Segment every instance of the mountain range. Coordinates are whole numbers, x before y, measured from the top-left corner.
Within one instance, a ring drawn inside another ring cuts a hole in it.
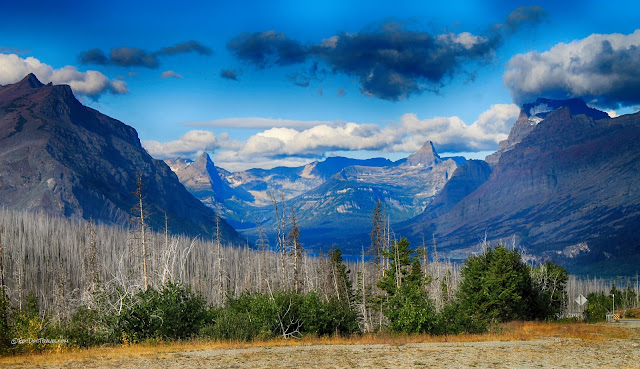
[[[124,226],[134,217],[136,178],[141,175],[149,225],[162,230],[166,213],[171,232],[211,237],[216,233],[217,214],[224,219],[219,222],[222,238],[235,244],[253,243],[260,231],[274,241],[276,216],[273,202],[289,216],[295,213],[303,247],[313,252],[337,245],[346,257],[355,257],[370,243],[371,215],[378,201],[383,205],[385,218],[396,238],[407,236],[414,246],[428,240],[436,244],[440,255],[461,260],[482,248],[483,243],[506,243],[522,250],[527,259],[556,261],[576,272],[604,275],[637,273],[640,260],[640,112],[613,118],[577,99],[561,100],[539,99],[524,106],[506,141],[500,142],[497,152],[480,161],[440,157],[431,141],[406,158],[394,162],[383,158],[359,159],[332,157],[297,167],[282,167],[231,172],[215,166],[206,152],[194,161],[179,158],[163,161],[153,159],[142,146],[134,128],[81,104],[66,85],[43,85],[32,73],[16,84],[0,86],[0,206],[11,209],[24,209]]]
[[[408,157],[394,162],[387,159],[377,158],[363,160],[340,157],[331,157],[321,162],[316,161],[301,167],[278,167],[271,169],[253,169],[242,172],[230,173],[221,168],[216,167],[205,152],[197,160],[171,159],[166,161],[189,191],[224,216],[235,227],[251,238],[255,238],[261,230],[272,239],[275,231],[272,226],[276,222],[273,200],[277,201],[280,209],[283,198],[285,213],[295,212],[298,226],[302,228],[301,241],[309,248],[323,248],[327,242],[353,242],[352,235],[357,234],[359,239],[371,228],[371,212],[378,200],[382,202],[390,219],[405,220],[422,213],[433,198],[449,179],[464,158],[440,158],[431,142],[426,142],[422,148]]]
[[[407,236],[414,245],[426,239],[435,243],[442,254],[454,259],[462,259],[479,250],[484,242],[494,244],[500,242],[519,247],[528,258],[539,260],[556,260],[577,272],[636,273],[640,253],[640,113],[613,118],[578,99],[554,100],[540,98],[522,106],[520,114],[507,139],[499,144],[498,151],[482,160],[441,159],[430,141],[408,158],[393,162],[383,159],[360,160],[335,157],[294,168],[254,169],[233,174],[214,166],[207,154],[191,164],[205,185],[216,208],[247,236],[256,237],[256,222],[273,238],[275,219],[268,193],[284,195],[286,211],[295,212],[303,243],[312,250],[336,244],[348,255],[355,256],[369,243],[372,210],[380,200],[396,237]],[[171,167],[189,190],[204,201],[192,183],[193,175],[169,161]]]
[[[188,192],[168,166],[162,161],[154,159],[142,147],[135,129],[82,104],[76,99],[68,85],[44,85],[32,73],[18,83],[0,87],[0,206],[10,209],[19,209],[43,212],[72,218],[91,219],[101,223],[128,226],[133,215],[132,209],[136,204],[137,175],[141,175],[145,209],[148,213],[147,222],[154,229],[164,229],[166,214],[171,232],[192,235],[213,235],[216,231],[216,214]],[[231,242],[243,243],[243,238],[223,220],[219,223],[222,237]]]

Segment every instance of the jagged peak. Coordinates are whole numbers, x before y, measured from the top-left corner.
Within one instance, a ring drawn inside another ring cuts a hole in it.
[[[208,153],[206,151],[201,153],[198,157],[192,164],[195,168],[200,168],[201,170],[210,171],[215,171],[215,166]]]
[[[576,115],[583,114],[595,120],[607,118],[609,117],[607,113],[594,108],[589,107],[584,100],[577,98],[558,100],[543,98],[537,98],[535,102],[523,104],[521,110],[521,115],[523,114],[532,119],[537,123],[546,117],[547,114],[562,107],[566,107],[570,110],[572,115]]]
[[[33,73],[29,73],[29,74],[16,84],[16,85],[21,86],[23,86],[33,88],[40,88],[44,86],[45,86]]]
[[[411,166],[415,166],[420,165],[429,166],[441,162],[442,160],[436,151],[431,140],[425,142],[423,146],[419,150],[412,154],[408,157],[403,165]]]

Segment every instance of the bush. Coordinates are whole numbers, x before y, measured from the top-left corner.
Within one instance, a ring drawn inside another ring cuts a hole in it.
[[[0,291],[0,355],[5,354],[10,350],[11,346],[11,340],[14,336],[12,328],[9,322],[10,307],[8,299],[5,292],[4,287]]]
[[[150,289],[137,294],[125,304],[124,308],[117,320],[118,331],[122,332],[125,338],[132,342],[138,342],[147,339],[183,339],[195,336],[203,327],[206,314],[206,302],[201,295],[192,293],[190,287],[169,282],[160,290]]]
[[[357,332],[358,326],[357,315],[350,307],[347,301],[333,298],[326,302],[315,292],[306,294],[296,293],[292,291],[277,291],[272,294],[247,293],[235,298],[230,298],[224,307],[210,310],[211,323],[200,332],[202,336],[214,339],[224,339],[248,341],[255,339],[264,339],[281,336],[292,337],[298,337],[305,334],[328,335],[336,333],[345,335]]]
[[[89,309],[82,305],[71,317],[68,323],[64,329],[64,336],[68,340],[70,345],[77,347],[88,347],[111,342],[109,335],[110,329],[107,322],[104,321],[97,310]]]
[[[606,296],[603,292],[595,293],[592,292],[587,295],[587,306],[584,312],[585,316],[585,320],[590,323],[600,322],[606,320],[606,314],[608,314],[613,304],[613,300],[610,295]]]

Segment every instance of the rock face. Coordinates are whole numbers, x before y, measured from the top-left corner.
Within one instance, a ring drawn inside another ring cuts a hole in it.
[[[221,169],[216,167],[207,153],[203,153],[194,161],[177,158],[165,160],[173,172],[176,173],[181,182],[195,197],[214,210],[222,217],[229,220],[231,224],[236,223],[236,218],[245,216],[243,209],[247,204],[254,202],[254,197],[242,188],[232,188],[229,183],[221,177],[221,173],[226,174]]]
[[[573,115],[579,115],[583,114],[592,119],[596,120],[609,118],[607,113],[588,107],[583,100],[579,99],[559,100],[554,100],[542,98],[538,98],[534,103],[524,104],[521,109],[519,117],[512,128],[507,139],[499,143],[497,152],[486,157],[485,160],[492,166],[496,165],[503,153],[512,149],[516,144],[520,142],[552,111],[561,107],[565,107],[570,109]]]
[[[425,228],[434,233],[440,247],[457,252],[461,258],[486,235],[491,242],[514,240],[532,255],[541,258],[551,258],[573,264],[604,262],[618,263],[616,270],[623,270],[622,264],[637,263],[640,250],[640,136],[640,113],[609,119],[607,115],[574,100],[553,102],[546,99],[546,106],[556,107],[552,112],[544,112],[544,119],[534,124],[527,135],[515,127],[508,142],[516,142],[502,152],[488,180],[446,212],[429,222],[424,218],[417,220],[423,224],[414,224],[414,228]],[[521,117],[539,116],[530,105],[524,105]],[[580,244],[578,253],[566,251],[574,249]],[[540,99],[533,106],[540,106]]]
[[[131,217],[131,209],[136,203],[135,194],[137,173],[141,173],[147,209],[150,213],[149,222],[153,228],[160,229],[164,226],[164,215],[167,214],[171,231],[177,233],[212,235],[215,231],[215,213],[189,194],[166,164],[150,157],[142,147],[136,132],[133,128],[83,105],[75,97],[68,85],[44,85],[31,73],[18,83],[0,87],[0,205],[10,208],[44,212],[68,217],[90,219],[110,224],[126,225]],[[225,222],[221,222],[223,237],[230,241],[241,241],[239,234]]]
[[[426,223],[445,213],[487,181],[491,173],[491,169],[487,163],[481,160],[469,160],[457,168],[449,180],[434,198],[423,213],[407,222],[400,225],[399,230],[400,233],[408,232],[415,234],[422,232],[421,227]]]
[[[410,155],[402,164],[404,166],[424,166],[426,167],[436,165],[443,161],[438,155],[435,150],[431,141],[427,141],[418,151]]]

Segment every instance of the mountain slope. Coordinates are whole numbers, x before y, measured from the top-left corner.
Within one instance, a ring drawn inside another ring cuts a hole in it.
[[[513,146],[502,153],[488,180],[445,213],[430,222],[423,219],[420,227],[434,233],[440,247],[457,252],[450,254],[462,257],[485,236],[494,241],[514,239],[532,255],[541,258],[552,258],[574,265],[607,261],[613,263],[633,263],[637,261],[640,248],[640,162],[640,113],[612,119],[593,119],[603,117],[606,113],[575,109],[575,105],[557,103],[558,108],[550,112]]]
[[[135,194],[137,173],[141,173],[146,206],[150,213],[149,222],[153,228],[160,229],[164,226],[164,213],[168,216],[170,229],[176,233],[210,235],[215,232],[215,214],[187,192],[176,176],[164,162],[152,159],[141,146],[136,132],[133,128],[83,105],[75,97],[68,85],[42,85],[31,73],[18,83],[0,87],[0,200],[5,207],[45,212],[62,216],[97,220],[104,223],[126,225],[131,217],[131,209],[136,203]],[[242,238],[225,222],[221,222],[223,238],[238,242]]]

